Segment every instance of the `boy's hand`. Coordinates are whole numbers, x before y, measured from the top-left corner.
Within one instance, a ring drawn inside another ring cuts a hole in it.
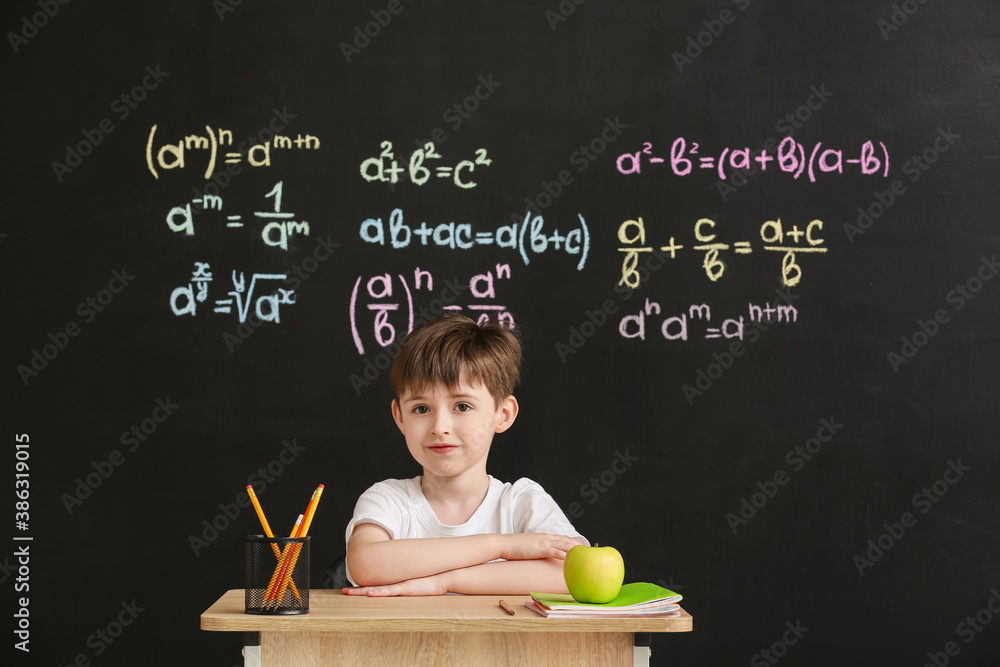
[[[524,560],[554,558],[560,560],[564,560],[568,551],[574,546],[581,544],[576,539],[562,535],[531,533],[503,535],[503,549],[500,557],[506,560]]]
[[[447,587],[441,577],[437,575],[428,576],[404,581],[398,583],[378,586],[371,586],[341,589],[345,595],[378,597],[399,596],[434,596],[443,595],[448,592]]]

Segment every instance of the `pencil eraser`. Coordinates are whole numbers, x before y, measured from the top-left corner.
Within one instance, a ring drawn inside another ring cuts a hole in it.
[[[326,487],[322,484],[320,484],[318,488],[323,489]]]

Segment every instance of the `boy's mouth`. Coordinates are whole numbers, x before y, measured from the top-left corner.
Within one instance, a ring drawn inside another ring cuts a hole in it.
[[[436,453],[447,453],[457,449],[457,445],[449,444],[434,444],[427,448]]]

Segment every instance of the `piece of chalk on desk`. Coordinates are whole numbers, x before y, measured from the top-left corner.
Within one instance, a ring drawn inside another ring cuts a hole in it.
[[[498,605],[510,615],[515,615],[515,610],[508,605],[504,600],[500,600]]]

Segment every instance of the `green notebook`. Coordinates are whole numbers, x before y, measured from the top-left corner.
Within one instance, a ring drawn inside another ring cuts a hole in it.
[[[658,608],[670,605],[676,607],[676,603],[681,600],[682,596],[670,590],[651,583],[637,582],[623,585],[618,595],[613,601],[605,603],[581,603],[574,600],[571,595],[565,594],[539,593],[530,593],[531,597],[539,604],[545,608],[552,610],[594,609],[613,609],[621,611]]]

